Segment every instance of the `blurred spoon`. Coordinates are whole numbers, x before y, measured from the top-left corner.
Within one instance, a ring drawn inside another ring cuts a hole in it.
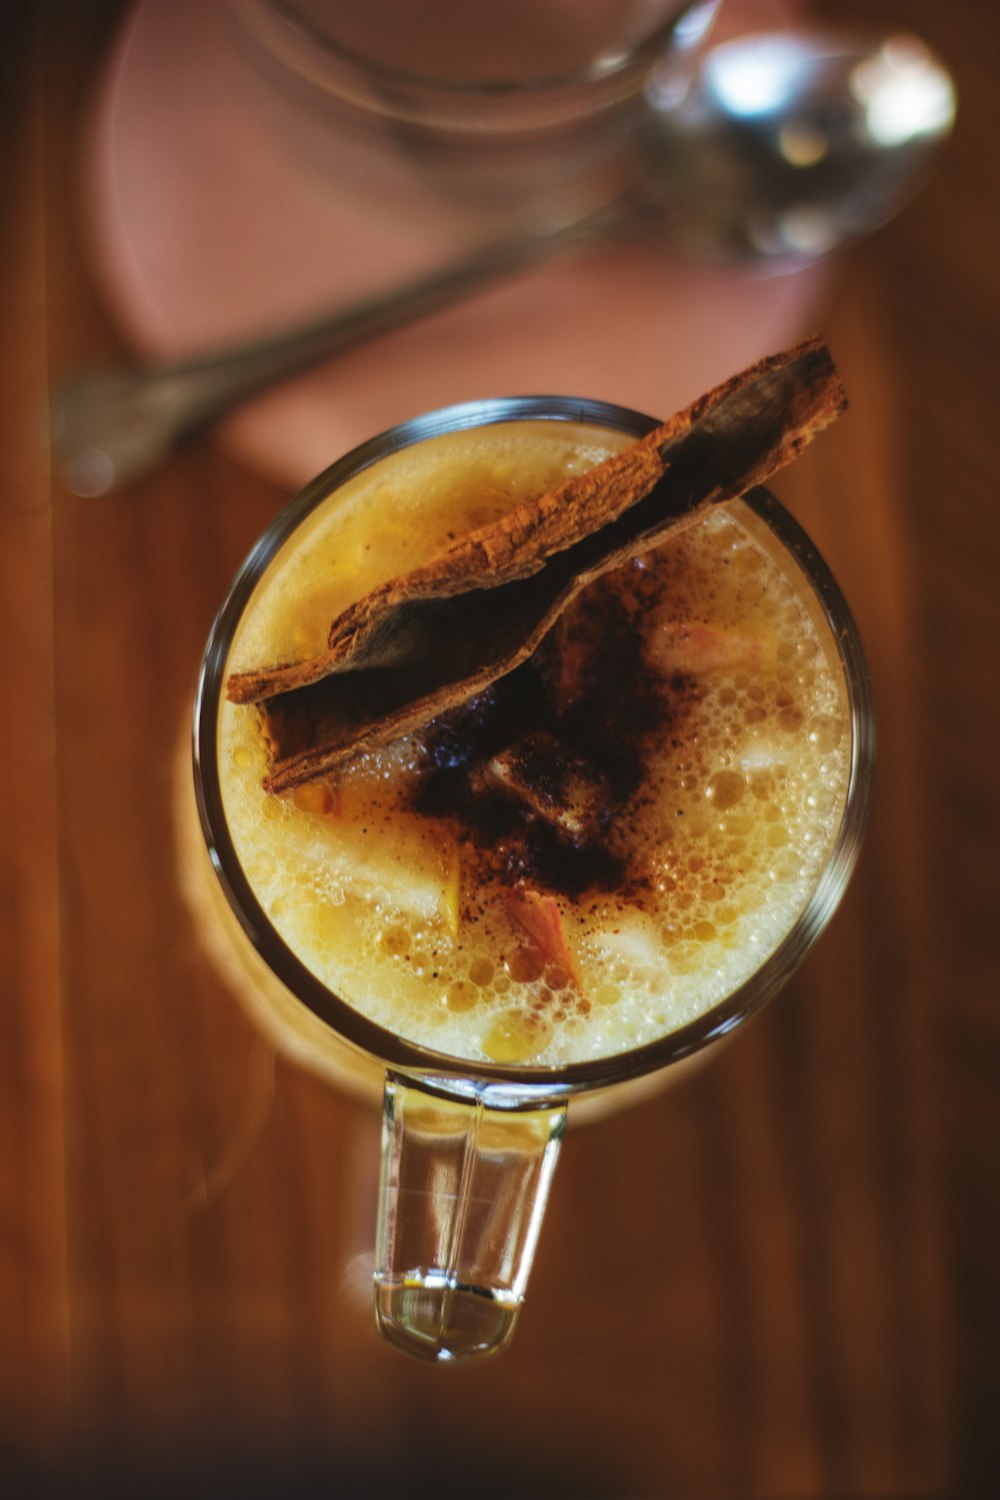
[[[660,238],[687,257],[701,262],[738,264],[756,261],[776,272],[802,265],[874,230],[896,214],[918,189],[934,149],[951,130],[955,114],[955,90],[949,75],[921,41],[909,35],[895,35],[867,44],[832,33],[760,33],[721,44],[708,52],[690,89],[675,100],[669,75],[659,93],[655,74],[651,84],[646,174],[663,207],[657,226]]]
[[[737,39],[709,50],[694,81],[671,67],[669,55],[647,86],[647,109],[636,140],[634,185],[621,199],[584,217],[490,245],[413,282],[274,337],[171,365],[120,369],[82,376],[59,392],[52,407],[52,444],[57,470],[70,492],[95,497],[130,483],[159,467],[177,443],[253,394],[330,355],[447,305],[544,257],[615,234],[638,231],[699,262],[737,264],[784,270],[803,265],[885,223],[916,190],[934,148],[947,136],[954,118],[955,96],[950,76],[921,42],[903,34],[865,44],[824,33],[767,33]]]

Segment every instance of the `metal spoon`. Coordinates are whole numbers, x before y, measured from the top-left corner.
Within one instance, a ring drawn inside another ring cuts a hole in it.
[[[661,184],[660,234],[675,249],[700,262],[733,263],[760,262],[777,271],[806,263],[874,230],[891,218],[918,189],[934,149],[951,130],[955,114],[955,90],[949,75],[920,40],[897,34],[867,46],[835,34],[764,33],[721,44],[707,54],[690,90],[672,106],[669,79],[659,111],[650,113],[647,157],[651,179]]]
[[[932,149],[950,132],[956,96],[949,75],[918,40],[901,35],[864,45],[827,34],[755,35],[717,46],[707,54],[693,83],[665,63],[646,88],[648,108],[636,139],[634,185],[620,200],[580,218],[492,244],[418,280],[271,338],[164,367],[115,369],[81,377],[64,388],[52,404],[52,447],[57,470],[71,493],[94,497],[131,483],[158,467],[179,441],[260,390],[343,349],[429,313],[544,258],[618,233],[639,231],[698,261],[754,263],[775,270],[803,264],[885,223],[916,190]]]

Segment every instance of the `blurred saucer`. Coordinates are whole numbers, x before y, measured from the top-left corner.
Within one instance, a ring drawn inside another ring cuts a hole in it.
[[[239,48],[226,5],[198,0],[138,0],[119,36],[95,105],[83,177],[85,229],[99,285],[122,331],[139,355],[150,360],[185,356],[268,331],[376,291],[440,262],[454,250],[427,227],[377,220],[289,152],[271,123],[263,83]],[[345,354],[242,408],[217,428],[219,443],[248,466],[292,490],[363,439],[423,411],[462,400],[527,393],[555,393],[602,398],[664,417],[740,367],[812,330],[812,317],[827,274],[819,265],[783,277],[711,270],[672,263],[649,246],[622,243],[542,267],[467,302]],[[773,26],[779,6],[770,3],[762,19]]]

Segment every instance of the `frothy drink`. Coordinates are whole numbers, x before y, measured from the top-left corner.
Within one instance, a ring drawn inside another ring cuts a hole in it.
[[[326,987],[376,1023],[422,1046],[468,1063],[560,1066],[616,1054],[655,1040],[705,1012],[749,979],[792,929],[820,878],[840,826],[850,774],[851,735],[842,667],[826,619],[800,566],[748,505],[723,506],[586,589],[528,662],[468,702],[385,748],[362,755],[335,774],[278,795],[265,793],[266,718],[256,706],[221,705],[219,763],[226,818],[237,853],[257,900],[283,939]],[[322,644],[332,617],[382,582],[430,560],[459,536],[600,461],[629,441],[619,432],[558,422],[519,421],[446,434],[385,458],[354,477],[312,512],[277,553],[249,602],[232,647],[228,670],[302,658]]]

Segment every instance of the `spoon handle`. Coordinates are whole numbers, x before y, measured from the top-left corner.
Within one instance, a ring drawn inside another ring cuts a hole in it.
[[[80,496],[97,496],[129,484],[157,469],[177,443],[255,393],[324,358],[453,303],[472,292],[552,254],[608,233],[624,218],[623,208],[612,204],[570,221],[487,245],[410,282],[275,336],[220,351],[198,359],[157,367],[111,369],[77,377],[54,396],[51,415],[52,450],[57,472],[68,490]]]

